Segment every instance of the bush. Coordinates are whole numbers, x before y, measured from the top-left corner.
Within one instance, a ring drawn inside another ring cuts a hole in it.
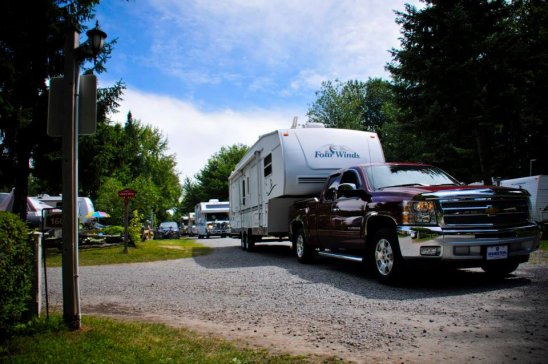
[[[23,315],[28,309],[27,305],[31,297],[32,274],[33,254],[32,243],[27,226],[17,215],[8,212],[0,211],[0,329],[0,337],[6,337],[15,327],[21,320]]]
[[[143,215],[138,212],[138,210],[134,210],[133,212],[133,216],[130,221],[128,229],[129,240],[132,242],[133,246],[136,246],[136,243],[141,241],[141,235]]]
[[[124,232],[124,227],[116,225],[112,225],[114,226],[108,226],[103,228],[102,231],[105,235],[122,235]]]

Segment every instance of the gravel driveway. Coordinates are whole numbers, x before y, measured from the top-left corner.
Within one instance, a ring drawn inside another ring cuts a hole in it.
[[[490,280],[482,271],[474,269],[445,273],[413,275],[404,287],[390,287],[379,284],[372,276],[364,273],[360,264],[319,257],[312,266],[299,264],[290,252],[288,245],[258,245],[255,253],[240,251],[239,240],[226,238],[199,240],[203,244],[216,248],[212,254],[189,259],[109,266],[80,267],[81,306],[83,314],[105,314],[164,322],[174,326],[182,326],[204,333],[210,333],[274,351],[323,356],[334,356],[354,362],[479,362],[494,363],[509,362],[546,363],[548,356],[548,264],[522,264],[515,274],[503,280]],[[48,270],[50,305],[62,307],[60,268],[52,268]]]

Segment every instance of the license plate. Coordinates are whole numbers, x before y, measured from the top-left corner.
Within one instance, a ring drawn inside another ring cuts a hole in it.
[[[487,247],[486,259],[488,260],[507,259],[508,257],[508,248],[505,244],[501,246],[493,246]]]

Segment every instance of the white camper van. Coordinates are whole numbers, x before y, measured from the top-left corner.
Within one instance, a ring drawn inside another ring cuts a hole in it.
[[[78,209],[78,215],[82,224],[90,220],[86,216],[91,213],[95,212],[93,203],[90,198],[86,197],[77,197]],[[48,205],[52,207],[60,207],[62,203],[62,196],[60,195],[56,196],[52,196],[45,194],[36,197],[39,201]]]
[[[279,130],[261,136],[237,165],[229,178],[230,222],[233,236],[241,237],[242,249],[247,250],[252,249],[255,243],[268,236],[280,239],[288,236],[289,207],[296,201],[319,193],[329,174],[334,171],[354,164],[385,161],[381,144],[376,133],[342,129],[324,128],[322,124],[307,124],[303,127]]]
[[[195,207],[196,232],[197,238],[209,237],[214,235],[224,237],[230,234],[229,213],[229,202],[222,202],[217,199],[211,199],[207,202],[199,202]]]
[[[548,175],[539,175],[535,176],[531,176],[499,181],[501,186],[526,189],[529,193],[532,210],[532,216],[539,224],[546,225],[548,224]]]

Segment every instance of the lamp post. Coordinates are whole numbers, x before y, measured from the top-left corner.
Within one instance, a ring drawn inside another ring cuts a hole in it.
[[[530,159],[530,176],[532,176],[532,168],[533,162],[537,161],[535,160],[537,159]]]
[[[78,93],[80,65],[86,56],[95,56],[100,51],[107,34],[100,30],[97,22],[96,27],[87,32],[88,42],[80,45],[80,33],[73,25],[67,30],[64,49],[65,60],[64,67],[64,96],[66,105],[62,137],[62,150],[63,154],[62,167],[62,176],[63,237],[62,273],[63,295],[63,318],[68,327],[75,330],[81,327],[81,319],[78,277],[78,207],[77,203],[78,189]]]

